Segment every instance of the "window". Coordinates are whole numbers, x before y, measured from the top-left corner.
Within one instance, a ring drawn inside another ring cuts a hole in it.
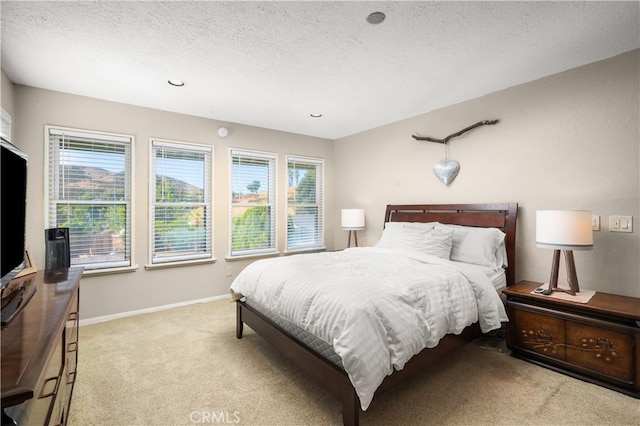
[[[125,267],[131,266],[131,230],[132,202],[131,186],[132,178],[131,163],[132,137],[47,127],[48,141],[48,227],[69,227],[71,264],[84,266],[86,270]]]
[[[287,156],[288,183],[287,192],[287,251],[324,248],[324,226],[323,203],[324,199],[323,186],[323,160],[297,157],[293,156]]]
[[[1,114],[0,117],[0,136],[2,137],[7,141],[11,142],[12,134],[11,130],[12,124],[12,118],[4,109],[0,109]]]
[[[152,140],[150,204],[150,224],[151,264],[212,258],[212,226],[211,185],[212,147],[157,140]]]
[[[276,197],[275,182],[276,154],[244,151],[231,149],[231,225],[231,256],[242,256],[272,253],[276,253]]]

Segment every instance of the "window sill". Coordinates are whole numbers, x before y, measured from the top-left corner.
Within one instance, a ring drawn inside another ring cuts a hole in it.
[[[115,268],[101,269],[87,269],[85,268],[83,272],[83,276],[92,276],[105,275],[134,272],[138,269],[138,265],[131,265],[133,266]],[[71,265],[74,266],[84,266],[82,265]]]
[[[225,260],[228,261],[244,260],[251,259],[263,258],[274,257],[280,256],[280,252],[276,251],[277,252],[262,253],[246,255],[234,256],[229,256],[225,257]]]
[[[145,270],[150,270],[163,269],[175,267],[180,267],[196,265],[205,264],[211,264],[216,262],[218,260],[215,258],[210,258],[208,259],[200,259],[188,261],[183,261],[169,262],[154,264],[147,264],[144,266]]]
[[[313,253],[327,251],[327,247],[322,246],[324,247],[317,247],[302,249],[285,251],[284,254],[287,255],[301,254],[308,253]]]

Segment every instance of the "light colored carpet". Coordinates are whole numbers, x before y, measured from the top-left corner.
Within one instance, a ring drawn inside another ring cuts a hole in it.
[[[108,425],[178,425],[211,424],[278,425],[329,425],[342,423],[341,405],[338,400],[290,364],[249,328],[245,326],[245,338],[235,339],[235,305],[226,299],[80,327],[78,373],[68,422],[69,426]],[[511,357],[502,340],[494,337],[480,339],[464,347],[409,382],[375,397],[369,409],[360,416],[363,425],[640,425],[640,400],[587,383]]]

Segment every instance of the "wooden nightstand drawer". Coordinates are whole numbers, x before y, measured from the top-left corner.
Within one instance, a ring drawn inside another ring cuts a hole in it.
[[[588,303],[565,301],[531,292],[541,284],[532,282],[521,282],[502,291],[507,295],[506,309],[510,320],[507,329],[507,344],[513,355],[545,367],[622,392],[640,399],[640,299],[597,292]]]
[[[514,331],[513,336],[514,344],[518,347],[538,353],[542,355],[564,360],[565,358],[565,322],[560,319],[532,312],[522,309],[510,309],[511,316],[510,321],[512,321]]]
[[[633,342],[632,335],[602,328],[566,321],[566,336],[567,342],[566,361],[612,377],[630,383],[633,379]]]

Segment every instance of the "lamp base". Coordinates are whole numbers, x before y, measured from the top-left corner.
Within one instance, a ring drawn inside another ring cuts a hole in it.
[[[358,247],[357,231],[355,230],[349,230],[348,237],[348,243],[347,248],[351,248],[351,244],[352,234],[355,240],[355,247]]]
[[[580,291],[576,272],[573,254],[573,250],[562,250],[556,249],[554,252],[552,267],[549,283],[549,290],[554,291],[563,291],[574,296]],[[565,262],[567,273],[567,280],[570,287],[569,289],[558,288],[557,284],[558,280],[559,267],[561,251],[563,252],[565,258]]]

